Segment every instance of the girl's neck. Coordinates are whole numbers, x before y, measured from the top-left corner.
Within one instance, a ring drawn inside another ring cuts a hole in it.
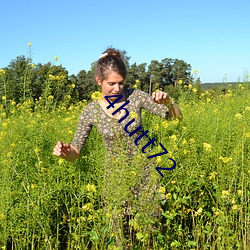
[[[122,99],[118,100],[115,104],[115,106],[119,106],[123,104],[126,100],[125,93],[123,89],[121,93],[121,94],[123,97]],[[116,100],[110,100],[109,98],[110,103],[105,99],[107,98],[103,98],[102,101],[101,101],[104,106],[106,105],[107,106],[111,105],[109,104],[111,103],[115,101]]]

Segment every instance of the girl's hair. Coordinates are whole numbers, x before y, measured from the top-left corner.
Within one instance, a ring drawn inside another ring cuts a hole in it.
[[[114,71],[121,75],[124,79],[125,80],[127,75],[127,71],[125,63],[121,52],[120,51],[113,48],[108,48],[107,50],[103,52],[96,64],[95,69],[95,76],[98,76],[100,79],[102,81],[108,77],[108,73],[111,71]]]

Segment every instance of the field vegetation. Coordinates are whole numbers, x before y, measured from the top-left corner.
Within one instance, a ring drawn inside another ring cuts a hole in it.
[[[32,96],[29,87],[32,79],[28,72],[21,82],[19,99],[9,94],[11,84],[6,75],[8,69],[0,69],[1,92],[0,119],[0,249],[117,249],[115,238],[123,229],[121,224],[118,232],[112,229],[112,220],[120,212],[117,203],[126,192],[126,185],[133,182],[135,177],[148,159],[143,155],[136,156],[133,167],[127,168],[122,156],[120,160],[113,163],[113,168],[119,172],[108,185],[112,198],[113,209],[107,211],[103,206],[101,194],[104,186],[102,175],[105,150],[102,139],[94,127],[79,159],[74,162],[67,162],[52,155],[53,147],[58,140],[70,142],[73,137],[81,111],[87,104],[88,100],[76,100],[76,84],[64,85],[65,79],[62,74],[47,74],[39,97]],[[164,198],[161,202],[161,215],[158,226],[154,228],[152,223],[145,214],[138,214],[130,220],[130,231],[124,241],[134,249],[249,249],[250,241],[250,181],[250,88],[248,80],[234,85],[229,84],[222,90],[210,89],[204,90],[200,84],[194,81],[187,83],[179,79],[176,86],[165,86],[164,90],[173,95],[183,111],[183,120],[167,121],[143,111],[143,124],[158,141],[170,152],[166,155],[157,157],[151,171],[155,182],[160,184],[159,191]],[[176,161],[177,165],[173,171],[163,171],[164,178],[160,177],[154,167],[171,167],[170,156]],[[56,83],[64,86],[64,94],[56,90]],[[140,88],[140,80],[133,82],[134,87]],[[151,148],[153,153],[157,148]]]

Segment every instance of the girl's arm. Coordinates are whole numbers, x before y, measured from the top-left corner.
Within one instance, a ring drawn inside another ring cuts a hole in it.
[[[171,99],[166,92],[160,92],[162,91],[154,92],[152,93],[152,97],[146,93],[142,91],[137,91],[137,98],[139,98],[141,102],[142,107],[152,113],[167,119],[172,118],[182,119],[182,114],[180,109],[178,105],[171,100]]]
[[[171,118],[176,118],[180,119],[182,118],[182,114],[180,109],[178,105],[176,103],[172,102],[171,98],[170,98],[166,92],[158,91],[159,92],[154,92],[152,93],[152,97],[153,101],[159,104],[163,104],[167,105],[167,106],[169,110],[169,114]]]
[[[71,144],[64,143],[60,141],[58,141],[54,148],[53,153],[55,155],[64,159],[68,161],[72,161],[76,160],[79,156],[80,152],[86,141],[91,131],[92,127],[92,118],[91,114],[92,112],[91,108],[93,109],[92,105],[88,105],[83,111],[78,122],[77,130]]]

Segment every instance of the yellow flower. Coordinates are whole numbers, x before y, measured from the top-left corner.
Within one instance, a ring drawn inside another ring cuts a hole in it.
[[[137,79],[135,81],[137,84],[141,82],[139,81],[141,80]]]
[[[162,123],[162,127],[166,129],[168,126],[168,122],[167,121],[163,121]]]
[[[3,220],[4,220],[5,216],[5,215],[1,213],[0,216],[0,221]]]
[[[77,219],[77,223],[86,222],[86,218],[82,216],[81,216]]]
[[[4,69],[0,69],[0,75],[5,75],[5,70]]]
[[[232,159],[231,157],[224,157],[220,156],[219,159],[222,160],[223,163],[227,163],[233,160]]]
[[[167,200],[172,198],[172,197],[171,193],[167,193],[169,194],[166,194],[166,198]]]
[[[246,111],[250,111],[250,107],[248,105],[245,109]]]
[[[237,194],[241,196],[243,193],[243,191],[241,190],[237,190]]]
[[[136,176],[137,175],[135,171],[131,171],[130,173],[132,173],[130,174]]]
[[[198,91],[196,90],[198,89],[194,88],[193,87],[192,92],[196,93]]]
[[[90,211],[93,207],[94,206],[90,203],[87,203],[81,208],[83,212],[88,211]]]
[[[188,87],[190,89],[192,89],[192,84],[189,84]]]
[[[207,143],[203,143],[204,150],[208,152],[211,152],[212,148],[211,144]]]
[[[87,221],[93,221],[94,220],[94,216],[89,214],[87,219],[89,220]]]
[[[135,83],[133,86],[134,89],[137,89],[137,85]]]
[[[95,185],[87,184],[86,188],[87,190],[88,191],[94,193],[96,192],[96,186]]]
[[[225,197],[230,195],[230,191],[228,190],[223,190],[222,193],[222,197]]]
[[[193,73],[196,74],[198,73],[198,70],[193,70]]]
[[[130,114],[131,118],[133,119],[137,119],[138,118],[138,114],[136,112],[132,111]]]
[[[106,214],[105,214],[107,218],[110,218],[111,216],[111,214],[107,212]]]
[[[54,98],[54,96],[50,95],[48,96],[48,100],[53,100]]]
[[[194,142],[195,144],[195,139],[194,138],[190,138],[189,141],[189,143],[193,144]]]
[[[165,187],[160,187],[159,189],[159,193],[163,193],[163,195],[166,191]]]
[[[232,210],[233,210],[236,211],[234,210],[239,210],[239,208],[237,204],[235,204],[232,206]]]
[[[2,96],[2,100],[6,100],[6,96]]]
[[[91,95],[91,99],[94,101],[102,100],[103,98],[103,96],[101,92],[97,91],[93,92]]]
[[[183,145],[186,145],[187,144],[187,140],[184,138],[182,142]]]
[[[31,47],[32,45],[32,43],[30,42],[28,42],[28,47]]]
[[[38,147],[37,147],[33,150],[37,153],[41,151],[42,150]]]
[[[178,84],[181,85],[182,85],[183,81],[182,80],[178,80]]]
[[[161,156],[157,156],[156,160],[155,160],[157,164],[161,163],[162,161],[162,160]]]
[[[170,139],[174,141],[178,140],[177,139],[177,136],[175,135],[171,135],[173,136],[169,136],[169,140]]]
[[[215,178],[217,174],[217,172],[214,172],[210,173],[210,174],[208,178],[210,180]]]
[[[160,130],[159,129],[159,124],[155,124],[154,129],[156,131]]]
[[[218,210],[214,212],[215,216],[223,215],[223,211],[222,211],[218,209],[216,209]]]
[[[51,74],[49,74],[49,80],[55,80],[55,76],[54,76]]]
[[[58,161],[59,165],[63,164],[64,163],[64,159],[62,158],[61,157]]]
[[[12,152],[8,152],[7,155],[7,157],[12,157]]]
[[[179,123],[179,120],[177,119],[175,119],[171,121],[171,124],[175,126]]]
[[[31,188],[33,189],[37,187],[37,185],[35,184],[31,184]]]
[[[250,132],[246,132],[248,133],[245,133],[245,136],[244,134],[245,138],[250,138]]]
[[[8,123],[7,122],[3,122],[2,125],[3,127],[7,127],[8,125]]]
[[[236,119],[238,120],[242,119],[242,115],[239,113],[238,112],[235,116]]]
[[[55,56],[54,59],[56,61],[58,61],[58,56]]]
[[[73,89],[75,88],[75,84],[73,82],[71,85],[72,90]]]
[[[200,208],[195,212],[195,216],[201,215],[203,210],[202,206],[201,208]]]

